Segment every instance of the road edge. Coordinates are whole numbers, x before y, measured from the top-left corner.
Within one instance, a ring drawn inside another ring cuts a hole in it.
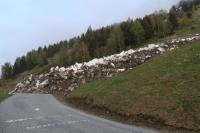
[[[65,97],[58,95],[54,95],[55,98],[64,104],[70,107],[81,110],[82,111],[99,117],[102,118],[118,122],[125,124],[132,125],[140,127],[148,128],[159,131],[160,132],[167,132],[180,133],[178,132],[185,133],[196,133],[200,131],[196,130],[198,131],[195,130],[189,129],[183,127],[180,128],[168,125],[166,125],[162,119],[153,117],[154,116],[146,116],[141,114],[133,116],[129,115],[129,116],[122,114],[117,113],[110,110],[105,107],[101,106],[98,106],[88,102],[89,101],[84,98],[73,98]]]

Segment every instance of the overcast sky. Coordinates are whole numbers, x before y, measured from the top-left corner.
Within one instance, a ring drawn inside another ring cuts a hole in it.
[[[28,51],[37,47],[46,45],[63,40],[67,39],[85,32],[89,25],[95,28],[126,20],[129,16],[131,18],[141,17],[145,15],[161,9],[168,9],[174,4],[180,0],[0,0],[0,66],[7,61],[13,63],[16,57],[24,55]]]

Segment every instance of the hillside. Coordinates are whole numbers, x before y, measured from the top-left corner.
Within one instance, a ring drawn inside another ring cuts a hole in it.
[[[64,67],[53,67],[47,72],[29,75],[18,83],[12,93],[32,93],[53,94],[63,97],[67,102],[71,101],[76,101],[75,104],[82,103],[96,107],[103,108],[114,114],[128,118],[132,121],[142,121],[153,124],[191,130],[199,130],[199,120],[197,119],[199,110],[198,87],[198,72],[200,56],[199,56],[200,44],[199,46],[200,35],[198,34],[187,37],[175,39],[157,44],[150,44],[147,46],[137,49],[132,49],[116,54],[82,63],[76,64],[66,68]]]
[[[166,40],[170,40],[174,38],[183,37],[189,34],[194,34],[199,33],[200,29],[200,8],[196,9],[198,10],[193,11],[192,15],[193,14],[191,19],[183,18],[179,20],[180,22],[180,23],[185,21],[182,20],[186,20],[186,22],[185,23],[180,25],[180,26],[177,30],[176,29],[174,34],[167,36],[163,37],[165,38],[159,38],[161,39],[155,38],[151,39],[146,42],[142,43],[136,47],[134,48],[136,48],[147,45],[147,44],[151,43],[155,43],[162,42]],[[47,64],[43,66],[37,66],[29,70],[27,70],[16,75],[11,78],[5,80],[7,81],[3,82],[0,79],[0,91],[12,90],[16,84],[20,81],[25,77],[30,74],[37,74],[48,71],[52,66],[56,66],[54,57],[50,57],[48,60],[48,64]],[[54,46],[49,46],[51,52]],[[58,49],[56,45],[55,46],[54,51]],[[54,56],[57,58],[59,53],[58,53]],[[64,58],[60,58],[60,60],[64,60]],[[62,66],[64,65],[59,64]],[[60,54],[63,55],[63,53]]]
[[[141,18],[134,19],[130,19],[103,27],[95,30],[90,26],[88,28],[86,32],[79,36],[74,37],[68,40],[63,40],[57,43],[42,47],[38,47],[38,49],[34,49],[28,52],[23,56],[17,57],[13,64],[6,62],[1,68],[1,77],[0,81],[7,80],[18,76],[24,72],[30,71],[34,71],[33,69],[44,67],[59,66],[69,66],[74,64],[77,62],[79,63],[88,61],[95,58],[99,58],[113,54],[118,53],[124,50],[133,49],[137,48],[149,43],[154,42],[162,41],[169,37],[177,38],[177,36],[182,36],[190,34],[198,33],[199,27],[199,6],[200,4],[198,0],[192,0],[188,1],[182,1],[168,11],[162,10],[156,12],[145,16]]]
[[[142,64],[148,60],[156,56],[156,55],[160,55],[166,52],[174,50],[189,44],[194,41],[200,40],[200,34],[195,34],[197,35],[192,35],[185,38],[180,38],[169,41],[156,44],[149,44],[148,46],[142,47],[138,49],[131,49],[127,51],[123,51],[120,53],[101,58],[96,58],[88,62],[77,63],[68,67],[51,67],[50,71],[46,72],[36,75],[31,74],[26,78],[22,81],[17,84],[13,92],[17,92],[40,93],[46,93],[57,94],[61,93],[62,95],[66,95],[81,85],[95,80],[99,80],[109,78],[114,76],[120,73],[136,67]]]
[[[200,78],[200,57],[199,53],[200,49],[200,40],[192,44],[181,49],[176,50],[176,52],[171,52],[154,58],[142,65],[137,67],[133,70],[126,72],[109,80],[105,80],[95,81],[84,85],[74,91],[68,96],[68,100],[72,99],[79,103],[90,104],[97,107],[105,108],[111,112],[130,118],[134,121],[140,121],[145,120],[152,123],[171,126],[176,128],[180,128],[192,130],[196,130],[200,131],[200,96],[200,88],[199,84]]]
[[[151,14],[141,19],[124,21],[118,25],[113,25],[96,30],[92,30],[90,26],[87,32],[79,37],[75,37],[67,41],[61,41],[60,43],[28,52],[26,56],[17,58],[15,64],[6,63],[2,68],[5,68],[4,78],[0,79],[0,102],[9,96],[8,92],[17,93],[49,93],[62,98],[68,103],[86,108],[93,109],[102,110],[112,116],[131,122],[131,124],[136,122],[165,127],[187,131],[200,132],[200,89],[199,85],[200,77],[200,34],[200,10],[199,5],[190,11],[186,12],[181,10],[177,11],[174,9],[168,13],[160,11],[158,14]],[[177,19],[178,26],[173,28],[169,21],[171,16]],[[149,22],[153,25],[148,28]],[[91,45],[95,43],[95,48]],[[129,30],[134,28],[138,30]]]

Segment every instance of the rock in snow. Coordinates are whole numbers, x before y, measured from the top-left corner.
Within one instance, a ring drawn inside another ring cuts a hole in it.
[[[173,40],[158,44],[150,44],[145,47],[141,48],[135,50],[131,49],[127,51],[122,51],[121,53],[112,55],[98,59],[96,58],[88,62],[81,63],[77,63],[66,68],[64,67],[52,67],[49,72],[45,74],[35,75],[31,75],[26,79],[22,82],[17,84],[15,88],[11,93],[19,92],[34,93],[49,93],[66,95],[75,89],[82,84],[84,84],[93,80],[98,80],[112,77],[119,73],[132,69],[137,66],[141,64],[147,60],[157,55],[165,53],[165,52],[174,50],[191,42],[195,40],[200,40],[200,34],[195,34],[197,35],[190,36],[186,38],[182,38],[174,39]]]

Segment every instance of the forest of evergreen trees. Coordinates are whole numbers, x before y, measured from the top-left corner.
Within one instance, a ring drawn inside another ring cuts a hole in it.
[[[86,33],[72,39],[59,42],[59,43],[43,47],[39,47],[37,50],[33,50],[27,53],[26,56],[18,57],[13,65],[7,62],[2,66],[2,70],[1,79],[5,80],[17,75],[27,70],[30,70],[37,66],[43,66],[48,64],[50,58],[53,65],[66,66],[71,65],[76,62],[84,62],[96,57],[100,57],[108,55],[119,52],[125,49],[131,48],[135,48],[151,39],[163,38],[174,33],[175,30],[180,27],[183,22],[185,17],[188,19],[192,18],[192,11],[199,7],[200,3],[200,0],[184,0],[177,5],[172,7],[169,12],[163,11],[163,10],[147,16],[135,20],[129,19],[128,20],[118,24],[115,24],[95,30],[94,31],[90,25]]]

